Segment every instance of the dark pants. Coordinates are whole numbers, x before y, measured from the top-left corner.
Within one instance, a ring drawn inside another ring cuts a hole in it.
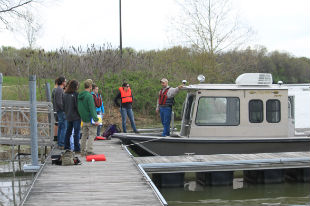
[[[72,130],[74,127],[74,132],[73,136],[74,140],[74,151],[79,152],[80,150],[80,142],[79,144],[80,138],[80,132],[81,120],[76,120],[74,121],[67,121],[67,129],[65,139],[65,149],[70,149],[70,138],[72,134]]]
[[[170,107],[161,107],[159,108],[160,112],[160,115],[161,119],[164,129],[162,135],[163,136],[170,136],[170,124],[171,120],[172,108]]]
[[[65,114],[63,111],[59,111],[57,112],[58,122],[58,132],[57,136],[58,146],[64,146],[64,141],[67,127],[67,123],[66,119]]]

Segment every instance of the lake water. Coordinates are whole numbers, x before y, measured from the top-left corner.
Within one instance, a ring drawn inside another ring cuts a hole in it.
[[[194,181],[187,182],[183,188],[170,188],[160,189],[160,191],[170,206],[240,206],[260,205],[263,206],[272,206],[276,205],[293,206],[310,205],[310,183],[293,183],[271,184],[263,184],[259,185],[243,184],[242,178],[234,179],[234,186],[221,186],[213,187],[200,185]]]
[[[27,157],[22,157],[21,162],[15,161],[13,166],[12,161],[6,160],[0,160],[0,206],[12,206],[19,205],[20,202],[23,198],[31,183],[34,176],[34,174],[30,173],[23,173],[21,168],[23,164],[28,164],[30,163],[30,159],[26,156]],[[14,172],[11,171],[16,171],[15,176],[14,178],[13,173]]]
[[[13,177],[4,177],[0,178],[0,206],[14,206],[19,205],[19,204],[32,181],[32,176],[27,176],[25,177],[15,177],[14,181],[13,182]]]

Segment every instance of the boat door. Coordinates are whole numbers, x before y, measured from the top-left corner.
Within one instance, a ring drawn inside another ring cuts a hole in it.
[[[188,93],[187,96],[183,110],[182,122],[181,127],[181,136],[186,136],[188,137],[190,133],[190,131],[192,120],[193,113],[195,101],[196,95],[192,93]]]

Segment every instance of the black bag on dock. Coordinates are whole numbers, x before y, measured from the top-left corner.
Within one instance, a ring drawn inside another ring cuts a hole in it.
[[[62,163],[61,159],[61,155],[53,155],[51,156],[52,162],[52,164],[59,165],[63,164]]]

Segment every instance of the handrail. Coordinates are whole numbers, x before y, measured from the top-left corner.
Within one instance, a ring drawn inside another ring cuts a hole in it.
[[[4,144],[10,144],[21,145],[28,144],[31,139],[30,130],[30,112],[30,103],[31,102],[27,101],[2,100],[1,102],[0,131],[0,142]],[[38,119],[37,125],[39,142],[44,143],[40,145],[53,145],[54,130],[54,121],[55,123],[53,105],[51,102],[36,102],[37,114],[39,118]]]

